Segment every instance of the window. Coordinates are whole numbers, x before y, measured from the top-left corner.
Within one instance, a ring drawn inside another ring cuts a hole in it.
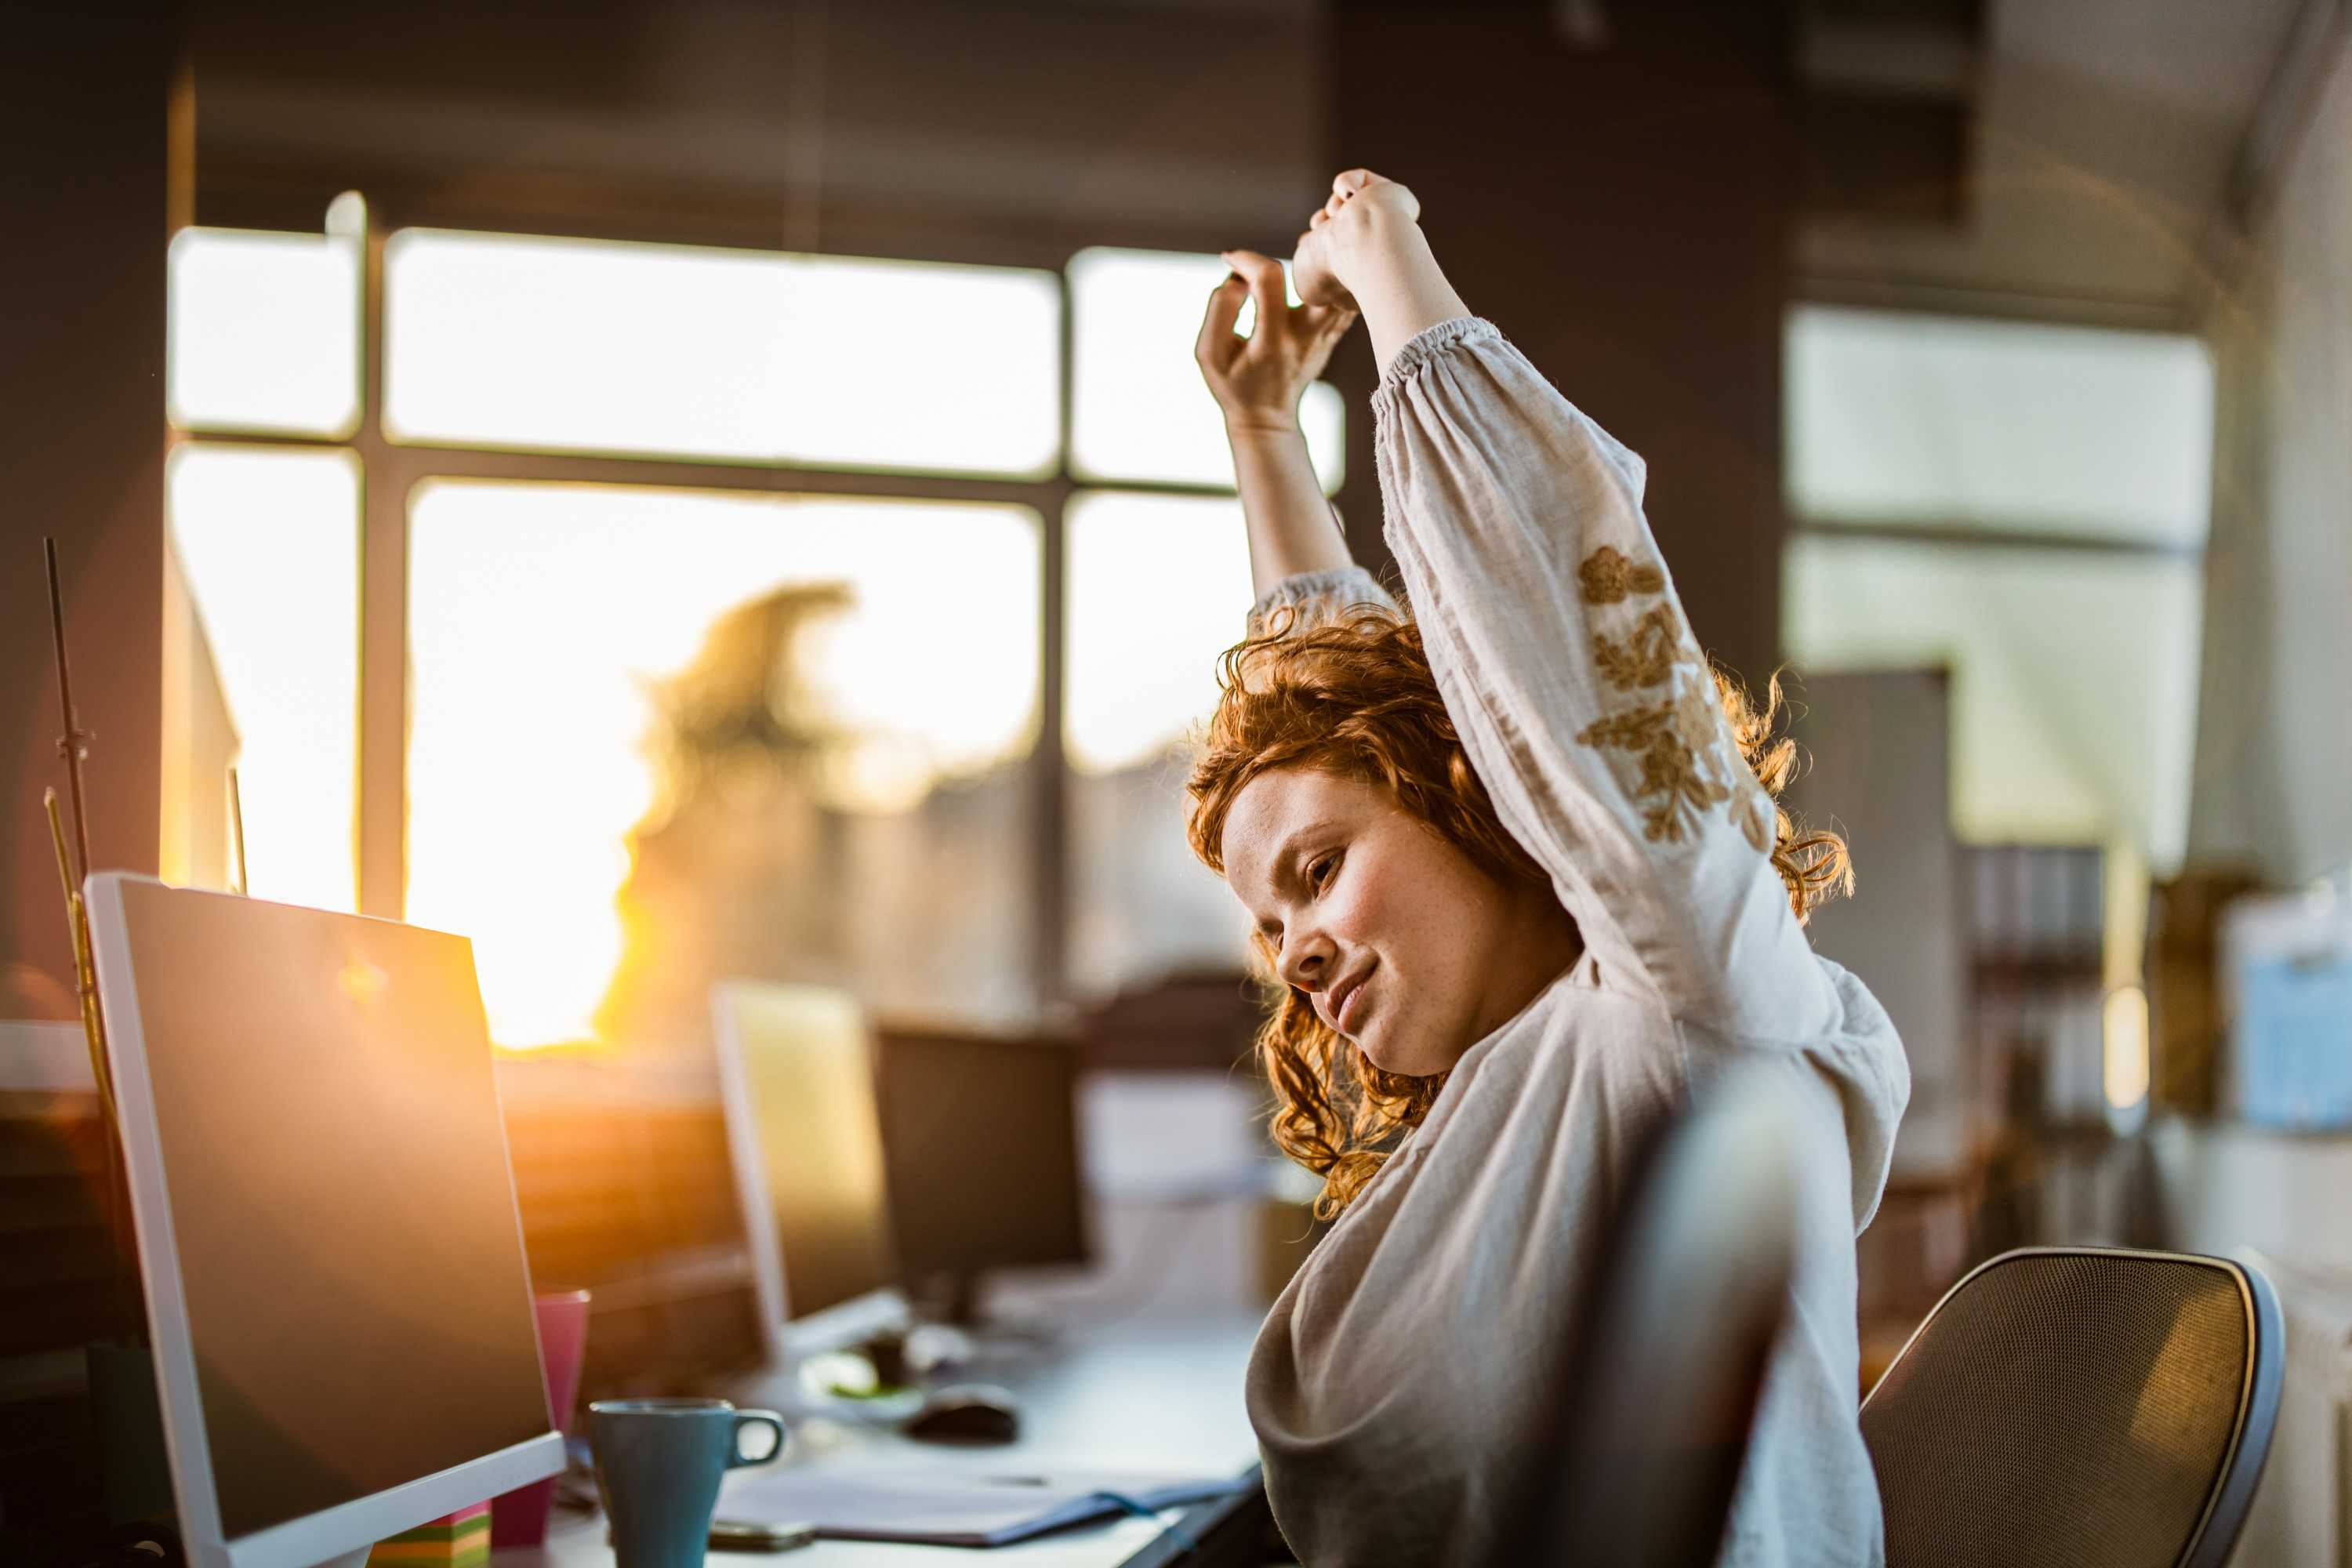
[[[362,210],[353,202],[338,208],[328,233],[312,235],[191,228],[173,237],[168,265],[167,407],[172,422],[184,428],[341,438],[355,430],[360,414],[361,244]]]
[[[1215,257],[1092,247],[1073,258],[1068,268],[1073,320],[1072,468],[1084,479],[1232,488],[1235,481],[1221,418],[1213,399],[1204,395],[1192,352],[1209,294],[1228,271]],[[1344,452],[1341,398],[1328,384],[1317,384],[1303,401],[1299,419],[1328,494],[1341,483]],[[1236,329],[1246,334],[1255,318],[1255,304],[1245,304]]]
[[[1097,490],[1074,497],[1067,516],[1066,637],[1069,652],[1065,741],[1072,763],[1084,775],[1096,776],[1164,760],[1194,722],[1207,717],[1215,693],[1209,674],[1217,653],[1240,638],[1252,594],[1252,576],[1241,508],[1234,499],[1182,497]]]
[[[402,442],[814,464],[847,468],[1034,476],[1053,470],[1057,459],[1059,290],[1053,275],[1017,268],[944,266],[407,229],[386,247],[387,432]]]
[[[339,910],[356,909],[355,870],[360,471],[351,452],[336,448],[184,446],[171,458],[167,487],[170,542],[207,651],[228,724],[242,808],[249,890],[258,896]]]
[[[2185,336],[1811,308],[1793,313],[1787,340],[1788,481],[1791,511],[1801,521],[2049,533],[2194,550],[2205,542],[2210,500],[2213,391],[2210,360],[2202,343]]]
[[[2072,551],[2038,551],[1815,534],[1793,541],[1787,558],[1785,606],[1789,655],[1803,671],[1945,664],[1953,669],[1953,826],[1963,840],[1978,843],[2101,844],[2127,837],[2158,864],[2177,864],[2185,847],[2202,577],[2195,561]]]
[[[1248,919],[1220,880],[1196,860],[1182,830],[1184,742],[1214,704],[1213,659],[1242,635],[1253,580],[1239,504],[1232,499],[1088,491],[1073,499],[1067,519],[1066,746],[1074,769],[1070,819],[1074,879],[1070,963],[1081,992],[1108,992],[1126,978],[1189,967],[1240,964],[1245,952]]]
[[[474,936],[494,1037],[512,1047],[593,1038],[650,1052],[698,1042],[711,980],[762,974],[848,984],[878,1009],[1013,1024],[1066,992],[1109,990],[1172,964],[1239,961],[1242,916],[1182,842],[1180,746],[1213,697],[1213,658],[1238,635],[1250,592],[1245,546],[1217,415],[1191,360],[1214,258],[1093,249],[1054,271],[404,228],[384,235],[382,297],[362,298],[364,209],[346,196],[320,236],[184,230],[173,266],[173,539],[237,734],[255,890],[438,924]],[[1344,444],[1338,395],[1317,386],[1304,411],[1319,475],[1336,487]],[[382,313],[383,406],[363,397],[358,349],[369,310]],[[1045,637],[1045,586],[1060,574],[1063,637]],[[1062,718],[1060,753],[1038,748],[1046,713]]]
[[[1801,670],[1948,664],[1954,675],[1955,828],[1971,842],[2124,844],[2160,872],[2178,863],[2185,844],[2210,474],[2212,375],[2204,346],[2184,336],[1807,307],[1791,313],[1787,337],[1786,469],[1793,533],[1785,560],[1784,645]]]

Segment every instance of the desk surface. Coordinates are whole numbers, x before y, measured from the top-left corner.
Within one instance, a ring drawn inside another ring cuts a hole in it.
[[[1243,1373],[1258,1319],[1224,1316],[1181,1321],[1146,1321],[1076,1329],[1047,1347],[1003,1350],[971,1370],[971,1380],[1001,1384],[1021,1396],[1024,1436],[1013,1445],[971,1448],[913,1442],[886,1429],[813,1419],[796,1423],[792,1464],[820,1466],[904,1458],[908,1464],[1003,1473],[1009,1464],[1023,1469],[1139,1470],[1185,1475],[1239,1473],[1258,1457],[1243,1403]],[[712,1554],[718,1568],[877,1568],[1003,1561],[1025,1568],[1111,1568],[1150,1545],[1161,1533],[1163,1522],[1129,1519],[994,1550],[977,1559],[969,1549],[827,1542],[782,1554]],[[612,1568],[602,1519],[557,1512],[545,1547],[499,1552],[495,1568]],[[772,1381],[748,1384],[732,1394],[740,1405],[778,1402],[782,1390]],[[718,1513],[725,1518],[731,1489],[762,1469],[736,1472],[721,1494]]]

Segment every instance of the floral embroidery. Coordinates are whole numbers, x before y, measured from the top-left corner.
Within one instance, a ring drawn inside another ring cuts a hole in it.
[[[1655,566],[1637,565],[1612,546],[1602,545],[1591,552],[1579,568],[1579,577],[1586,602],[1595,605],[1619,604],[1630,595],[1654,595],[1664,590],[1664,574]]]
[[[1728,814],[1754,849],[1768,851],[1772,838],[1772,816],[1762,793],[1733,752],[1709,683],[1700,679],[1673,696],[1608,717],[1586,727],[1575,737],[1580,744],[1633,754],[1640,768],[1631,793],[1642,806],[1644,837],[1654,842],[1679,843],[1703,826],[1706,813],[1729,802]],[[1680,667],[1703,669],[1695,655],[1675,638],[1659,648],[1666,666],[1641,683],[1654,685]],[[1602,668],[1621,688],[1633,684],[1612,670],[1612,656],[1629,660],[1631,647],[1648,646],[1639,629],[1626,647],[1600,655]]]
[[[1724,732],[1714,690],[1695,686],[1685,689],[1675,702],[1673,723],[1680,741],[1696,755],[1712,759]]]
[[[1621,712],[1590,725],[1576,737],[1581,744],[1632,752],[1641,764],[1634,796],[1644,804],[1644,836],[1652,841],[1681,843],[1686,822],[1695,831],[1706,810],[1729,799],[1732,792],[1719,755],[1720,719],[1704,694],[1693,689],[1673,698]]]
[[[1678,694],[1602,719],[1576,735],[1580,744],[1631,753],[1640,767],[1633,795],[1643,806],[1644,837],[1654,842],[1681,843],[1687,830],[1695,836],[1710,808],[1730,802],[1727,813],[1754,848],[1768,851],[1772,837],[1772,814],[1765,797],[1730,743],[1705,663],[1687,643],[1672,601],[1650,607],[1622,642],[1596,631],[1592,638],[1594,661],[1602,679],[1619,691],[1652,688],[1671,682],[1677,668],[1688,668],[1694,678]],[[1613,547],[1602,545],[1591,552],[1578,571],[1585,601],[1600,606],[1664,591],[1664,577],[1656,566],[1637,564]]]
[[[1659,605],[1646,613],[1625,641],[1620,644],[1597,632],[1593,637],[1594,657],[1601,675],[1621,691],[1653,686],[1665,682],[1681,655],[1679,622],[1671,605]]]

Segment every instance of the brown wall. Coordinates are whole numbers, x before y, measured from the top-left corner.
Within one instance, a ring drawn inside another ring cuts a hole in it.
[[[1779,648],[1780,344],[1794,192],[1793,142],[1779,6],[1748,1],[1664,0],[1604,9],[1616,30],[1602,48],[1579,48],[1560,35],[1546,7],[1403,7],[1344,1],[1335,8],[1330,78],[1335,149],[1342,164],[1366,164],[1414,187],[1436,252],[1471,309],[1493,319],[1563,392],[1649,462],[1648,510],[1701,644],[1755,682],[1772,669]],[[1357,421],[1342,504],[1361,554],[1374,549],[1370,430]],[[1352,394],[1370,392],[1370,357],[1359,344],[1338,365]]]
[[[190,41],[201,99],[198,217],[206,223],[313,227],[332,195],[355,186],[398,222],[1055,267],[1082,245],[1271,246],[1286,238],[1328,170],[1323,147],[1323,31],[1315,0],[1192,0],[1178,5],[1026,0],[476,0],[466,6],[413,7],[390,27],[382,6],[290,8],[273,0],[196,0]]]
[[[164,6],[103,5],[72,12],[45,5],[12,15],[0,52],[0,1016],[57,1012],[70,994],[71,964],[58,880],[40,805],[44,786],[65,784],[40,539],[58,537],[82,726],[96,735],[89,772],[90,844],[94,865],[153,870],[158,827],[166,208],[166,105],[172,49]]]

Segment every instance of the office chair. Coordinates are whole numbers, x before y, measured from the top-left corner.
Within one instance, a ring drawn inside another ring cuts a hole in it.
[[[1963,1278],[1931,1312],[1864,1402],[1861,1420],[1884,1501],[1888,1567],[2221,1568],[2237,1540],[2263,1468],[2280,1401],[2284,1345],[2282,1314],[2272,1285],[2258,1268],[2204,1256],[2084,1248],[2026,1248],[1995,1257]]]
[[[1612,1568],[1704,1568],[1717,1562],[1770,1352],[1786,1311],[1795,1254],[1797,1123],[1777,1078],[1743,1069],[1720,1076],[1689,1110],[1667,1120],[1647,1138],[1595,1268],[1572,1341],[1559,1359],[1554,1412],[1517,1488],[1517,1530],[1505,1535],[1500,1564],[1608,1564]]]

